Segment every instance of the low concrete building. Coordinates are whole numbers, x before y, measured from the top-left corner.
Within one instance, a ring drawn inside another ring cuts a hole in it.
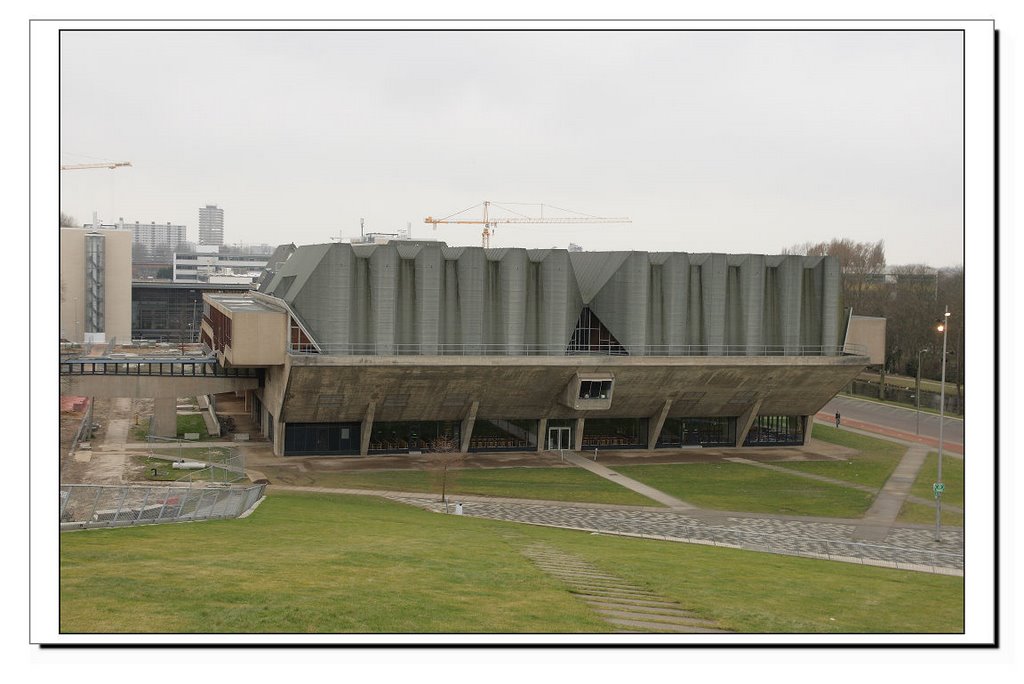
[[[452,440],[464,451],[792,445],[806,441],[812,416],[868,363],[867,357],[843,351],[839,267],[832,257],[458,248],[439,242],[400,242],[373,245],[327,244],[297,247],[260,279],[258,291],[244,295],[205,294],[202,338],[224,364],[262,368],[260,387],[246,394],[249,406],[279,455],[358,455],[432,450]]]

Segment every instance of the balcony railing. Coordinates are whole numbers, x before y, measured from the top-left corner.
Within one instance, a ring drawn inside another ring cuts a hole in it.
[[[836,346],[822,345],[655,345],[569,349],[564,346],[517,344],[406,344],[318,343],[319,351],[308,344],[289,344],[288,353],[295,355],[372,356],[595,356],[618,357],[761,357],[772,356],[789,357],[866,355],[866,351],[857,345]]]

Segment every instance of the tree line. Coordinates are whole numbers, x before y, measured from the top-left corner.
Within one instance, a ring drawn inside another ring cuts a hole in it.
[[[957,387],[957,395],[962,395],[964,327],[964,267],[936,269],[922,264],[913,264],[887,267],[883,242],[858,242],[843,238],[824,242],[799,244],[783,250],[784,254],[816,256],[834,255],[840,263],[844,307],[853,309],[855,315],[886,317],[886,340],[884,372],[912,376],[916,375],[920,350],[922,377],[937,380],[941,377],[942,334],[935,329],[948,304],[950,313],[948,330],[946,380]]]

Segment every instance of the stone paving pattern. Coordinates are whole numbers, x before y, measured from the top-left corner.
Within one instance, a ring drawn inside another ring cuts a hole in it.
[[[640,508],[576,506],[554,502],[505,502],[476,497],[462,501],[464,515],[611,534],[617,534],[707,544],[778,553],[954,574],[960,574],[964,566],[962,529],[944,530],[942,543],[934,542],[932,530],[921,528],[894,528],[883,542],[873,543],[856,542],[852,538],[859,522],[830,522],[741,515],[723,515],[701,516],[669,510]],[[442,513],[446,507],[435,496],[392,493],[387,498]],[[449,502],[448,512],[455,510]]]

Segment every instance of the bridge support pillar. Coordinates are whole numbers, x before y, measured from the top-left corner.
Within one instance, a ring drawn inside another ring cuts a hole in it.
[[[157,398],[153,400],[153,419],[151,432],[154,436],[175,438],[177,431],[176,417],[177,407],[177,398]]]

